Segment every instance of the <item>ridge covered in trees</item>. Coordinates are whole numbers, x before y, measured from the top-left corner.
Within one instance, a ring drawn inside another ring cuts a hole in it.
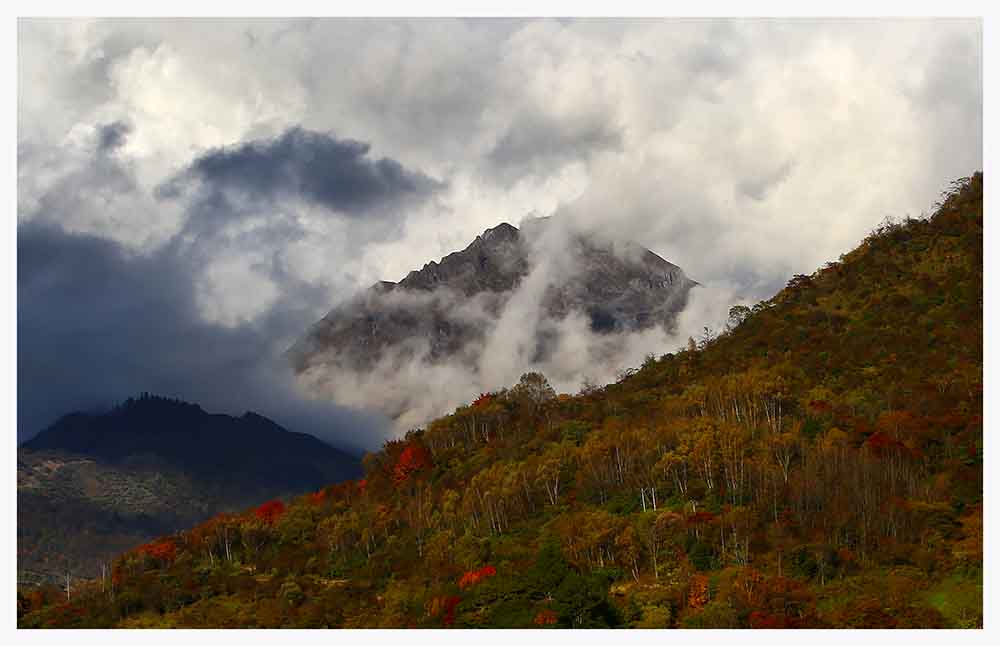
[[[691,341],[686,350],[652,358],[611,385],[558,396],[540,374],[526,374],[515,387],[488,394],[364,458],[365,477],[298,498],[224,516],[119,556],[109,576],[64,590],[51,587],[19,592],[20,627],[723,627],[982,627],[982,226],[982,173],[954,184],[931,218],[884,223],[856,249],[808,276],[796,276],[772,300],[734,310],[725,332]]]
[[[289,431],[270,419],[249,411],[238,417],[207,412],[194,403],[143,393],[137,398],[130,398],[105,412],[91,413],[76,412],[64,416],[19,447],[31,451],[62,451],[117,463],[147,455],[208,479],[225,481],[242,480],[250,485],[281,486],[289,490],[309,490],[338,478],[356,477],[360,471],[358,456],[349,454],[305,433]]]
[[[120,552],[159,535],[191,526],[223,511],[234,511],[270,498],[298,495],[336,481],[362,475],[361,456],[337,449],[308,434],[291,432],[259,414],[248,412],[238,417],[207,412],[196,404],[144,393],[103,411],[68,413],[18,448],[18,581],[37,582],[96,576]]]

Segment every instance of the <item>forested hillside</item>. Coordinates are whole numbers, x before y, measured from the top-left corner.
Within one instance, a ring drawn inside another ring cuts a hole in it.
[[[18,580],[24,582],[61,581],[99,575],[119,553],[165,533],[187,528],[222,511],[235,511],[278,496],[296,496],[330,483],[358,477],[362,472],[360,458],[331,447],[311,435],[290,432],[269,419],[249,412],[239,417],[208,413],[197,405],[144,393],[104,412],[67,414],[18,448],[17,528],[18,532]]]
[[[931,218],[884,224],[851,252],[808,276],[795,276],[773,300],[733,310],[728,330],[691,341],[687,350],[650,359],[614,384],[573,395],[556,395],[541,375],[529,374],[511,389],[488,394],[365,458],[365,478],[325,489],[287,503],[275,501],[241,514],[220,516],[189,531],[160,539],[119,557],[107,577],[70,589],[21,589],[18,612],[20,626],[405,627],[967,627],[982,626],[982,279],[983,255],[982,174],[955,184]]]

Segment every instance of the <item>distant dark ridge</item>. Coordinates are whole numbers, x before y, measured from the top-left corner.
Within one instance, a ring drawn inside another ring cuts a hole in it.
[[[260,486],[276,486],[298,489],[318,488],[333,482],[358,476],[361,472],[360,458],[335,448],[310,435],[288,431],[268,418],[250,411],[239,417],[208,413],[196,404],[144,393],[136,398],[130,398],[104,413],[73,412],[64,416],[21,447],[30,450],[55,450],[75,453],[114,462],[138,458],[159,460],[204,477],[231,480],[247,479]]]

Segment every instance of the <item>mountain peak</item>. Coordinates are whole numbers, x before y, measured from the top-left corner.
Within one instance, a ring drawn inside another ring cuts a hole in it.
[[[525,219],[520,229],[504,222],[485,230],[466,247],[409,273],[398,283],[378,282],[358,297],[334,308],[288,351],[298,373],[308,372],[327,385],[350,373],[358,377],[353,382],[368,379],[378,365],[387,370],[379,385],[394,391],[392,381],[412,360],[439,366],[454,360],[477,373],[484,348],[496,338],[498,323],[507,314],[522,322],[529,337],[510,361],[526,370],[532,362],[545,361],[559,342],[558,328],[571,315],[582,316],[593,334],[605,335],[643,330],[657,326],[670,329],[687,300],[688,291],[696,285],[682,270],[635,242],[609,240],[604,236],[574,232],[570,226],[542,244],[536,244],[543,229],[558,221],[550,217]],[[344,382],[338,393],[358,389]],[[398,411],[386,409],[380,400],[377,407],[393,416]],[[506,384],[490,382],[483,387],[495,388]],[[530,312],[510,308],[532,308]],[[524,289],[539,291],[528,295]]]
[[[491,240],[496,238],[503,239],[513,239],[517,238],[519,234],[519,230],[511,224],[503,222],[492,228],[486,229],[480,237],[483,240]]]
[[[116,406],[111,410],[111,414],[134,414],[158,410],[162,411],[169,410],[193,414],[205,413],[199,404],[190,403],[179,399],[155,395],[145,392],[136,397],[130,397]]]
[[[18,448],[18,514],[19,567],[28,567],[35,575],[50,577],[55,563],[72,562],[75,576],[84,571],[96,575],[113,554],[158,535],[204,520],[218,512],[231,511],[272,499],[311,491],[331,483],[362,475],[360,459],[327,445],[311,436],[286,430],[268,418],[250,411],[238,417],[205,412],[198,404],[143,393],[101,413],[70,413]]]
[[[275,477],[288,479],[290,475],[273,472],[274,457],[280,454],[283,460],[299,464],[299,470],[292,480],[297,478],[310,485],[321,484],[341,467],[353,474],[357,464],[353,458],[310,435],[291,432],[258,413],[248,412],[239,417],[205,412],[199,405],[145,393],[137,398],[131,398],[104,413],[72,413],[65,415],[33,438],[22,444],[22,448],[31,451],[62,451],[115,462],[139,456],[154,456],[168,463],[202,473],[234,473],[253,472],[263,479]],[[302,467],[321,463],[328,465],[321,470]]]

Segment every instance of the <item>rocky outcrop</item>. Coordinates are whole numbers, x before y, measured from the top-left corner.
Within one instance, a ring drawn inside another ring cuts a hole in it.
[[[336,307],[310,329],[288,354],[299,373],[324,364],[331,369],[367,369],[390,353],[400,362],[418,355],[433,363],[461,356],[466,361],[475,361],[475,348],[489,334],[515,295],[528,288],[539,290],[536,315],[542,322],[560,320],[574,312],[588,317],[592,331],[603,334],[640,330],[658,325],[669,329],[686,303],[689,290],[697,284],[678,267],[638,244],[576,233],[555,232],[549,219],[528,220],[521,230],[505,222],[484,232],[462,251],[455,252],[410,273],[398,283],[380,281],[350,301]],[[533,358],[543,358],[551,344],[541,324]]]

